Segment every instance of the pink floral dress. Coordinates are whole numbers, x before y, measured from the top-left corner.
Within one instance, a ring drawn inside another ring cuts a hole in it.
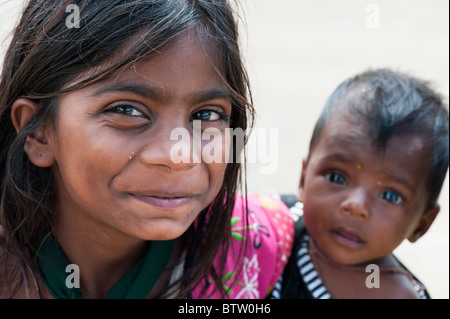
[[[294,222],[288,209],[282,202],[271,197],[258,194],[248,194],[248,226],[245,226],[245,220],[243,200],[242,196],[236,196],[236,204],[231,221],[233,241],[228,254],[224,275],[221,282],[230,299],[262,299],[268,295],[278,280],[290,256],[294,235]],[[241,272],[236,272],[237,259],[240,249],[245,240],[244,231],[249,231],[249,242],[243,258],[240,259],[241,265]],[[198,286],[193,292],[192,296],[194,299],[199,297],[202,286]],[[209,298],[222,298],[218,292]],[[220,262],[216,260],[216,265]]]

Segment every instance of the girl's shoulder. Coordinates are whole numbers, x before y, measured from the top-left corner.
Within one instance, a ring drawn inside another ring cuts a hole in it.
[[[261,290],[259,298],[264,298],[268,296],[280,277],[290,257],[294,240],[295,232],[294,221],[291,213],[288,207],[280,200],[270,196],[255,193],[248,195],[248,212],[249,244],[248,255],[254,260],[258,259],[259,271],[258,278]],[[240,213],[236,210],[234,218],[238,218]]]
[[[288,207],[282,201],[271,196],[263,195],[256,193],[251,193],[245,198],[239,195],[236,199],[236,203],[231,222],[233,238],[236,244],[243,243],[243,238],[244,234],[239,231],[244,228],[245,208],[245,203],[247,203],[248,215],[248,223],[246,227],[248,234],[248,250],[258,255],[258,259],[273,259],[275,251],[277,263],[275,273],[281,272],[290,256],[294,239],[294,221]]]
[[[5,276],[7,271],[11,269],[12,263],[15,261],[9,260],[6,257],[6,249],[4,245],[5,243],[5,238],[3,228],[0,224],[0,299],[6,298],[4,297],[7,296],[7,285],[5,281]]]
[[[5,246],[5,235],[2,227],[0,224],[0,299],[8,298],[21,299],[36,299],[41,297],[36,289],[37,285],[28,285],[30,289],[26,289],[23,277],[20,274],[19,266],[23,264],[19,262],[17,257],[10,253],[7,253]],[[26,272],[26,280],[31,280],[35,277],[30,272],[28,267],[22,271]],[[23,284],[17,288],[17,282],[18,280],[23,282]],[[5,277],[9,277],[12,281],[7,283]],[[14,292],[13,296],[11,296],[11,292]],[[11,279],[11,274],[14,274]],[[49,295],[47,292],[45,296]]]
[[[282,201],[271,196],[253,193],[244,197],[240,195],[236,195],[236,202],[231,221],[232,231],[232,236],[236,244],[243,243],[244,229],[248,234],[249,251],[259,252],[261,256],[266,252],[270,252],[268,257],[273,258],[272,251],[277,250],[277,254],[280,258],[280,267],[283,260],[290,255],[294,237],[294,221],[288,207]],[[245,216],[248,220],[247,226],[245,226]]]
[[[267,297],[276,283],[290,257],[294,235],[294,222],[288,208],[282,201],[272,197],[255,193],[245,196],[236,195],[235,206],[231,220],[231,234],[232,238],[225,267],[224,277],[221,283],[230,299],[261,299]],[[217,265],[220,260],[216,260]]]

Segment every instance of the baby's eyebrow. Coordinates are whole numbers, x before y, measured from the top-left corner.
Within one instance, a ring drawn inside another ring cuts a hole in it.
[[[328,162],[339,162],[345,164],[355,164],[360,162],[357,157],[349,156],[339,152],[332,152],[331,154],[327,154],[322,160]],[[387,172],[383,171],[378,173],[381,176],[402,185],[407,188],[410,192],[414,193],[415,189],[412,183],[408,179],[403,177],[397,172]]]
[[[409,180],[400,176],[399,175],[386,172],[383,172],[383,173],[385,177],[394,181],[397,183],[402,185],[407,188],[410,192],[414,193],[415,192],[415,188],[414,187],[410,182]]]
[[[325,161],[334,161],[344,163],[352,163],[358,161],[354,158],[352,158],[344,155],[340,153],[333,153],[329,154],[322,159]]]

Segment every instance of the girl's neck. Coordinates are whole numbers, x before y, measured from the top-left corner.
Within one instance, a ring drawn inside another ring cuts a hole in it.
[[[83,293],[83,298],[104,298],[108,290],[140,259],[145,253],[148,246],[148,242],[112,232],[108,233],[95,227],[77,227],[73,223],[72,226],[65,224],[63,220],[60,220],[54,229],[55,235],[59,244],[64,252],[70,263],[76,264],[79,268],[80,272],[80,283]]]

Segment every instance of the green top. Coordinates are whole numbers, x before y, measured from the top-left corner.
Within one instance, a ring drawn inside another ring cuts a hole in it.
[[[107,291],[106,299],[145,299],[164,270],[171,256],[174,245],[174,240],[169,241],[151,241],[148,249],[146,255],[142,258]],[[61,299],[79,299],[83,296],[81,288],[72,287],[71,280],[73,277],[71,268],[65,269],[71,264],[67,258],[53,235],[49,235],[39,250],[36,259],[36,263],[41,273],[43,281],[54,298]],[[79,269],[82,275],[83,270]]]

